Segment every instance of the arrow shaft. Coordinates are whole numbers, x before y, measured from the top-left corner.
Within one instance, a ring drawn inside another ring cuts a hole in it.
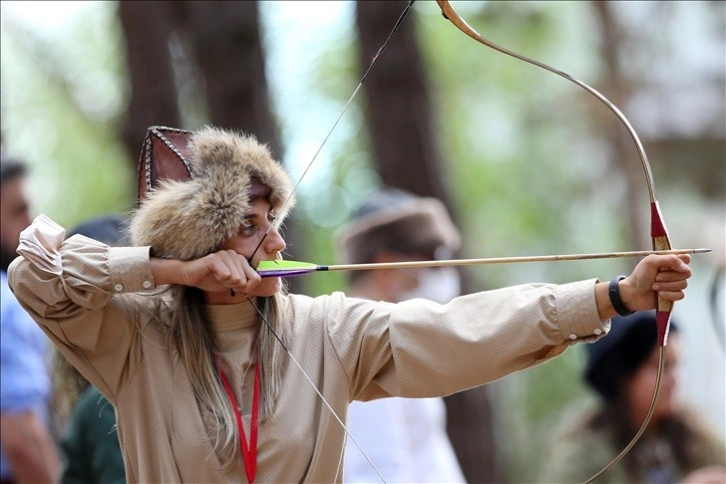
[[[536,262],[566,261],[616,258],[643,257],[653,254],[663,255],[672,254],[689,254],[707,252],[711,249],[678,249],[676,250],[656,250],[577,254],[538,256],[507,257],[428,261],[413,261],[382,263],[352,264],[342,265],[320,266],[322,270],[334,271],[367,270],[402,268],[417,268],[458,266]]]
[[[661,255],[676,254],[693,254],[710,252],[712,249],[695,249],[655,250],[596,253],[556,255],[483,258],[442,260],[409,261],[382,263],[346,264],[334,265],[319,265],[297,271],[293,270],[282,274],[278,271],[263,269],[258,271],[262,277],[272,277],[277,276],[288,277],[318,271],[343,271],[366,270],[443,267],[518,263],[587,260],[638,257],[643,257],[653,254]]]

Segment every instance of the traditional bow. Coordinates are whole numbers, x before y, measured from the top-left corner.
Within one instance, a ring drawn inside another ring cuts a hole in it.
[[[568,80],[579,86],[602,102],[622,123],[626,128],[637,149],[645,176],[650,200],[652,246],[654,250],[670,250],[672,247],[655,194],[652,177],[652,171],[646,154],[638,135],[622,112],[602,94],[588,85],[570,75],[541,62],[529,58],[504,48],[484,38],[456,13],[448,0],[436,0],[445,18],[452,22],[457,28],[476,41],[495,50],[551,72]],[[621,460],[635,444],[645,430],[653,415],[660,390],[665,360],[665,351],[673,303],[658,297],[657,320],[657,325],[659,348],[658,372],[650,406],[646,416],[638,431],[628,445],[609,463],[602,469],[586,481],[588,483],[593,481]]]
[[[480,43],[495,50],[551,72],[572,82],[594,96],[612,112],[626,128],[637,149],[646,180],[650,202],[652,250],[663,253],[672,253],[672,247],[655,194],[651,167],[640,139],[628,120],[620,110],[602,94],[588,85],[570,75],[541,62],[529,58],[504,48],[484,38],[459,16],[447,0],[436,0],[443,15],[465,34]],[[659,353],[658,372],[650,406],[645,418],[638,431],[625,448],[606,466],[586,481],[589,484],[619,462],[636,443],[645,430],[653,415],[660,390],[665,362],[665,351],[673,303],[658,297],[657,322]],[[301,177],[305,175],[342,116],[361,87],[376,61],[381,54],[415,1],[411,0],[397,22],[386,40],[374,58],[357,87]],[[274,264],[265,268],[270,271],[278,270],[289,271],[284,275],[291,275],[318,270],[330,270],[330,266],[319,266],[311,264],[301,268],[299,264],[295,270],[290,266],[283,268],[275,268]],[[356,444],[374,469],[375,467],[356,442]],[[349,267],[342,270],[353,270]],[[377,470],[379,477],[383,478]]]

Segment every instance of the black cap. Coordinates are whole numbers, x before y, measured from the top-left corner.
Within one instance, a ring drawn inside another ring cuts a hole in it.
[[[606,399],[614,399],[619,395],[621,383],[638,369],[650,355],[658,340],[657,333],[655,311],[640,311],[628,316],[613,318],[610,333],[593,344],[585,345],[587,360],[584,376],[587,383],[602,396]],[[678,330],[673,320],[670,327],[672,333]]]
[[[91,238],[111,246],[121,246],[128,243],[128,218],[120,214],[107,214],[89,220],[82,223],[74,228],[69,232],[68,237],[78,234]]]

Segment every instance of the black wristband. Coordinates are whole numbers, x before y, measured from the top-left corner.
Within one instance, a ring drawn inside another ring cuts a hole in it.
[[[620,275],[615,277],[610,281],[608,289],[609,298],[612,305],[615,310],[619,316],[627,316],[632,314],[635,312],[628,309],[623,302],[620,296],[618,283],[627,277],[623,275]]]

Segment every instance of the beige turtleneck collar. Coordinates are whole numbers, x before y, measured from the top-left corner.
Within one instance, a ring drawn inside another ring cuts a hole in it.
[[[234,351],[239,349],[243,346],[250,346],[256,335],[256,330],[259,325],[260,321],[258,314],[249,302],[246,301],[238,304],[212,305],[205,305],[208,314],[220,345],[220,351],[225,352]]]

